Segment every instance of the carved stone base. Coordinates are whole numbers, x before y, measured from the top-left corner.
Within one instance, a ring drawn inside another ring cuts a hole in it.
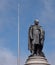
[[[25,64],[26,65],[51,65],[49,64],[48,63],[47,59],[44,58],[46,57],[38,56],[31,56],[30,58],[29,56]]]

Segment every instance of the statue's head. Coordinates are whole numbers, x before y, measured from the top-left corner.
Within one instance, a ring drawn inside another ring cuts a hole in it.
[[[37,19],[35,19],[34,22],[35,25],[38,25],[39,24],[39,20]]]

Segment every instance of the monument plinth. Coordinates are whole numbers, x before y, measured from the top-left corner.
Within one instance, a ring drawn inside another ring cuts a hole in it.
[[[50,65],[45,57],[37,56],[31,56],[33,57],[28,57],[28,59],[26,61],[25,65]]]
[[[37,20],[34,21],[35,24],[30,26],[29,31],[28,37],[29,35],[28,42],[28,49],[30,50],[31,54],[28,58],[25,63],[25,65],[50,65],[47,60],[45,56],[45,55],[42,50],[44,45],[45,36],[45,32],[42,27],[42,26],[39,25],[39,21]]]

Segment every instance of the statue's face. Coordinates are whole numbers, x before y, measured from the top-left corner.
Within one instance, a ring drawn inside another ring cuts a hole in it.
[[[37,25],[39,24],[39,20],[36,19],[34,22],[36,26]]]
[[[40,23],[37,21],[35,21],[35,25],[38,25]]]

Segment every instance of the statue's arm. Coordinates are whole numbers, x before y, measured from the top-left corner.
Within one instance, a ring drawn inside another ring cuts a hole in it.
[[[43,38],[45,41],[45,31],[43,29]]]
[[[41,26],[41,39],[45,40],[45,32]]]
[[[33,31],[33,27],[31,26],[29,30],[30,38],[33,39],[33,33],[32,35]]]
[[[45,32],[41,26],[41,34],[40,38],[41,40],[41,44],[44,45],[45,36]]]

